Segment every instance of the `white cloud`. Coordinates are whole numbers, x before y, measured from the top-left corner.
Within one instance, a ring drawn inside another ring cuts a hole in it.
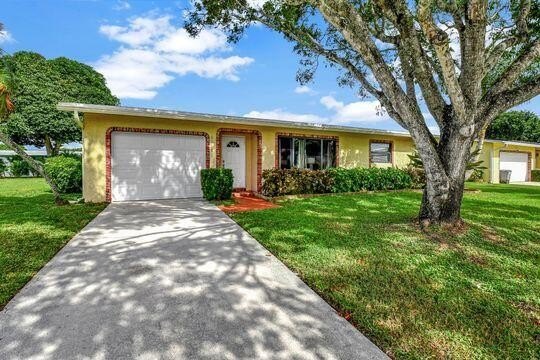
[[[223,56],[222,52],[231,52],[225,34],[217,30],[203,30],[197,38],[192,38],[183,28],[174,26],[171,22],[173,17],[167,15],[158,17],[139,17],[130,20],[128,26],[104,25],[100,27],[99,31],[110,39],[122,44],[113,54],[103,56],[94,64],[95,68],[104,75],[110,88],[114,94],[121,98],[151,99],[157,95],[157,91],[175,78],[191,73],[207,78],[226,79],[232,81],[239,81],[238,70],[250,64],[255,60],[249,57],[242,57],[235,55]]]
[[[1,31],[0,32],[0,44],[12,42],[14,41],[14,39],[9,31],[5,30]]]
[[[124,10],[128,10],[131,8],[131,4],[127,1],[123,0],[118,0],[116,4],[113,6],[113,10],[121,11]]]
[[[305,85],[301,86],[297,86],[294,90],[295,93],[300,94],[315,94],[315,91],[313,90],[309,87]]]
[[[329,110],[336,112],[332,117],[332,121],[335,123],[353,123],[376,122],[386,121],[390,119],[388,115],[383,110],[379,102],[377,101],[359,101],[346,104],[344,102],[336,100],[334,97],[329,95],[321,98],[320,103]]]
[[[284,120],[298,122],[321,123],[327,123],[328,119],[322,117],[314,114],[305,114],[293,113],[285,111],[281,109],[273,109],[275,110],[263,111],[252,111],[243,115],[246,117],[257,118],[263,119],[267,119]]]

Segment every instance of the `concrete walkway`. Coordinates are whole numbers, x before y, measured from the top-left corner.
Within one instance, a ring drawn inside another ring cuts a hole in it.
[[[257,242],[214,206],[199,200],[171,200],[167,201],[120,203],[112,204],[67,245],[0,313],[0,359],[309,359],[372,359],[387,358],[382,352],[347,322]]]

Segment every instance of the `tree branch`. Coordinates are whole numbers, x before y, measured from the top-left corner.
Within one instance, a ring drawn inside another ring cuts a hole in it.
[[[534,78],[526,83],[508,90],[503,91],[489,97],[485,102],[480,112],[480,118],[485,119],[480,125],[486,126],[497,116],[503,112],[508,110],[522,103],[530,100],[536,96],[540,95],[540,75],[538,75]]]
[[[458,77],[455,70],[455,64],[450,52],[450,41],[448,35],[442,30],[437,27],[433,22],[431,8],[433,0],[419,0],[418,7],[418,13],[419,21],[424,33],[427,37],[434,48],[441,67],[444,82],[449,96],[452,102],[454,111],[460,121],[464,122],[467,117],[465,103]]]
[[[538,61],[540,57],[540,40],[537,39],[530,47],[514,60],[514,62],[508,67],[506,71],[499,79],[491,88],[486,95],[489,96],[506,91],[519,77],[534,61]]]

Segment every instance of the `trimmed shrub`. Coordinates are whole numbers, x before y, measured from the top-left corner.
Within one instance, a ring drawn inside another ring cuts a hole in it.
[[[227,200],[231,198],[233,187],[233,176],[232,169],[219,168],[201,169],[201,184],[204,198],[208,200]]]
[[[332,192],[355,192],[365,190],[371,191],[380,190],[391,190],[412,188],[412,178],[407,172],[396,168],[355,168],[349,169],[337,168],[328,170],[333,178],[333,183]]]
[[[531,181],[538,182],[540,182],[540,169],[534,169],[536,170],[531,170]]]
[[[311,170],[294,168],[292,169],[270,169],[264,170],[262,176],[263,182],[261,191],[263,195],[271,197],[283,195],[306,194],[314,194],[331,192],[333,181],[328,171],[324,170]]]
[[[70,156],[61,155],[48,158],[45,162],[44,168],[46,172],[51,178],[57,186],[59,191],[63,193],[77,193],[82,191],[82,161],[80,157],[76,156]]]
[[[271,169],[263,171],[263,180],[262,191],[263,195],[272,197],[284,195],[303,194],[314,194],[334,192],[334,193],[347,192],[356,192],[364,190],[383,190],[404,189],[412,187],[412,180],[410,175],[405,171],[394,168],[354,168],[350,169],[340,168],[334,168],[326,170],[314,170],[294,169]]]

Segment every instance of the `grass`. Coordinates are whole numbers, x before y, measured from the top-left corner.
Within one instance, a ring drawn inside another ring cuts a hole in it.
[[[55,205],[53,196],[43,179],[37,178],[20,178],[18,179],[0,179],[0,309],[34,276],[36,272],[48,262],[71,238],[104,208],[104,204],[78,204],[60,207]],[[72,200],[77,196],[71,195]]]
[[[232,218],[248,231],[375,343],[393,358],[434,358],[487,359],[504,358],[527,359],[540,357],[540,187],[503,185],[471,184],[467,186],[482,191],[466,193],[462,213],[470,228],[462,234],[452,234],[439,229],[425,233],[415,226],[413,220],[418,211],[421,194],[413,191],[351,195],[324,196],[284,201],[282,207],[262,211],[231,214]]]

